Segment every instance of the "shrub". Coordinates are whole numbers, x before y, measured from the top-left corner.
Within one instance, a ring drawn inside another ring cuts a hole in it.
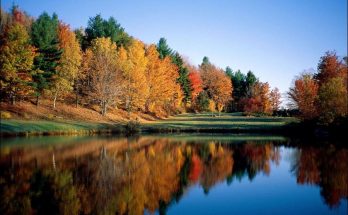
[[[2,111],[0,112],[1,114],[1,119],[11,119],[12,117],[11,113],[10,113],[6,111]]]
[[[135,134],[140,132],[140,123],[138,119],[134,120],[131,120],[126,123],[125,128],[127,134]]]
[[[49,119],[53,119],[54,117],[54,115],[52,114],[48,114],[47,117]]]

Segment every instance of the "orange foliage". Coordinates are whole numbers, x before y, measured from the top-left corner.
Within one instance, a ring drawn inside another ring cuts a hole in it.
[[[192,93],[191,91],[192,100],[195,100],[201,91],[203,90],[202,85],[203,84],[202,80],[200,76],[200,74],[197,69],[193,68],[195,70],[191,70],[188,76],[188,77],[190,81],[191,87]]]
[[[252,90],[252,97],[247,99],[243,99],[242,102],[245,103],[244,110],[244,111],[248,112],[261,113],[265,113],[270,114],[272,111],[270,96],[269,88],[270,88],[268,83],[257,82],[253,85]]]
[[[146,110],[153,113],[159,114],[165,110],[165,105],[171,103],[176,95],[177,83],[176,81],[178,77],[178,69],[171,61],[169,57],[163,58],[165,59],[160,59],[155,45],[151,45],[147,48],[146,55],[148,62],[146,72],[146,77],[149,88],[149,95],[145,104]]]
[[[318,75],[317,73],[316,78],[319,82],[319,86],[320,85],[324,83],[333,78],[342,76],[346,75],[341,69],[341,62],[340,62],[336,53],[332,52],[325,52],[327,53],[323,56],[322,56],[318,66]]]
[[[125,85],[125,89],[123,91],[123,97],[122,102],[127,111],[140,110],[145,110],[145,103],[148,97],[149,93],[149,89],[146,78],[146,70],[148,61],[145,55],[144,45],[141,41],[137,40],[133,40],[131,44],[126,51],[126,48],[121,47],[118,52],[118,66],[120,69],[122,71]]]
[[[315,103],[316,103],[318,92],[318,88],[319,88],[317,83],[310,74],[303,74],[303,75],[296,79],[293,88],[290,88],[289,96],[297,106],[303,118],[307,119],[311,119],[317,116],[317,108]]]
[[[280,98],[281,100],[281,95],[278,88],[274,88],[270,93],[270,97],[271,107],[273,111],[275,111],[279,110],[279,107],[281,103]]]
[[[204,88],[207,90],[208,94],[213,101],[215,102],[219,112],[221,112],[224,107],[228,102],[232,100],[232,83],[230,78],[220,69],[219,69],[213,65],[209,64],[201,66],[201,76],[203,83]]]

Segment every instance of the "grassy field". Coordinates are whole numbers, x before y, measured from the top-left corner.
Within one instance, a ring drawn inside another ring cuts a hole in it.
[[[0,127],[0,131],[2,136],[13,136],[20,135],[18,136],[41,135],[47,135],[70,134],[84,134],[106,132],[110,132],[114,130],[120,129],[120,125],[111,126],[111,124],[103,123],[78,122],[76,121],[63,121],[65,122],[42,120],[21,120],[15,119],[17,120],[1,120]]]
[[[251,117],[244,116],[240,113],[222,113],[221,116],[213,116],[208,113],[203,113],[201,114],[183,114],[172,117],[168,119],[164,120],[157,121],[145,124],[146,125],[142,126],[148,130],[159,131],[218,131],[225,132],[232,131],[230,132],[239,131],[272,131],[284,129],[284,127],[290,123],[298,122],[298,120],[294,118],[276,117],[270,117],[266,116],[262,117]]]
[[[231,132],[266,132],[270,133],[284,130],[285,126],[293,122],[297,122],[296,118],[268,117],[249,117],[243,116],[239,113],[222,113],[221,116],[212,116],[208,113],[203,113],[201,114],[182,114],[165,119],[144,123],[141,126],[141,131],[144,132],[164,133],[171,132]],[[20,135],[24,136],[35,135],[46,135],[69,134],[82,134],[106,132],[122,132],[123,124],[119,123],[115,124],[107,123],[93,123],[89,122],[65,120],[61,121],[39,120],[28,120],[12,119],[10,120],[1,120],[0,129],[2,136],[7,136]]]

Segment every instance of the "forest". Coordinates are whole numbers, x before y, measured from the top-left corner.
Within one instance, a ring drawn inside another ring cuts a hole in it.
[[[345,45],[347,35],[339,16],[348,15],[343,1],[313,2],[275,1],[266,3],[259,1],[206,1],[194,2],[112,1],[102,3],[93,1],[73,2],[49,1],[23,2],[22,7],[33,15],[8,2],[0,12],[0,214],[283,214],[348,214],[348,151],[346,139],[348,127],[348,56],[339,48]],[[152,27],[149,19],[157,20]],[[114,16],[106,17],[98,11]],[[338,43],[330,43],[337,37]]]
[[[52,109],[59,109],[61,104],[92,109],[105,116],[113,109],[120,109],[127,112],[130,119],[130,113],[144,113],[159,117],[163,117],[188,112],[243,112],[247,115],[297,116],[302,119],[327,124],[347,118],[347,57],[340,57],[333,51],[326,52],[319,61],[316,73],[305,72],[296,77],[286,95],[282,95],[277,87],[271,89],[269,83],[263,82],[251,71],[244,73],[239,70],[234,71],[229,67],[222,69],[210,62],[209,57],[204,57],[200,66],[192,65],[186,58],[169,46],[165,38],[160,38],[157,44],[146,44],[140,40],[129,35],[113,16],[105,19],[99,14],[88,19],[87,28],[72,29],[55,14],[50,15],[44,11],[38,18],[34,18],[14,5],[9,13],[1,9],[0,62],[0,77],[1,103],[14,106],[19,102],[26,101],[39,106],[42,100],[50,100]],[[288,102],[288,108],[281,107],[282,97]],[[10,113],[2,110],[1,118],[6,119]]]

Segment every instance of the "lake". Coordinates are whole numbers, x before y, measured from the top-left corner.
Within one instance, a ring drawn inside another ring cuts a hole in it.
[[[319,143],[311,140],[291,139],[279,136],[238,135],[218,134],[183,134],[181,135],[147,135],[135,137],[90,136],[84,137],[72,136],[17,138],[1,139],[0,176],[1,214],[154,214],[314,214],[348,214],[348,148],[328,142]]]

